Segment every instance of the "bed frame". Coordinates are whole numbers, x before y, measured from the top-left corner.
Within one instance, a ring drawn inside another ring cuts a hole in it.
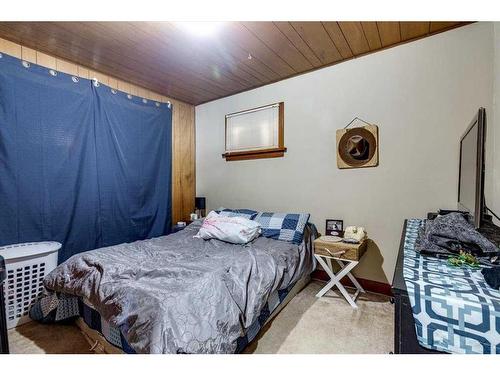
[[[111,344],[97,331],[90,328],[81,317],[77,319],[76,324],[78,326],[85,338],[91,346],[89,350],[96,353],[105,354],[125,354],[121,349]],[[277,315],[310,281],[310,275],[308,275],[300,279],[299,279],[282,302],[276,307],[264,324],[261,329],[261,331],[271,323],[271,322]]]

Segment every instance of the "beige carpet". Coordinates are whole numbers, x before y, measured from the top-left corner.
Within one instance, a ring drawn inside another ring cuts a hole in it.
[[[257,341],[250,344],[245,352],[262,353],[301,353],[305,354],[376,353],[388,353],[393,350],[394,330],[394,305],[390,304],[388,297],[371,293],[361,294],[357,301],[358,309],[353,309],[345,300],[337,290],[329,292],[321,298],[316,298],[315,294],[323,287],[324,283],[313,281],[293,299],[267,327],[260,334]]]
[[[90,347],[79,329],[74,325],[63,325],[57,324],[51,325],[31,322],[9,330],[9,345],[10,353],[23,354],[36,354],[40,353],[63,354],[78,354],[82,353],[87,354],[91,354]]]
[[[357,302],[358,309],[352,309],[338,292],[329,292],[319,300],[314,296],[324,284],[314,280],[296,296],[260,334],[257,341],[253,343],[246,349],[246,353],[369,353],[387,353],[393,350],[394,310],[387,297],[369,293],[360,296]],[[44,325],[32,322],[9,331],[10,349],[12,353],[90,353],[89,345],[77,327],[72,325]]]

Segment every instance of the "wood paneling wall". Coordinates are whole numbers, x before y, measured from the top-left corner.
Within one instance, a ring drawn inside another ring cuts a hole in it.
[[[90,67],[104,73],[121,78],[167,96],[192,104],[197,105],[258,87],[313,70],[338,63],[386,48],[467,24],[468,22],[447,22],[423,21],[387,22],[329,21],[289,22],[285,21],[223,22],[213,38],[200,38],[191,34],[177,22],[0,22],[0,37],[76,63]]]
[[[170,101],[173,105],[172,124],[173,139],[172,182],[172,223],[182,220],[188,220],[190,213],[194,211],[195,184],[195,123],[194,106],[189,104],[166,97],[144,88],[93,70],[23,46],[0,38],[0,52],[40,65],[62,72],[88,79],[97,78],[99,82],[121,91],[151,100],[162,102]]]

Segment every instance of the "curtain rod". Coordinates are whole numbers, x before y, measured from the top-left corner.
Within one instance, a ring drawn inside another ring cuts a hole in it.
[[[229,114],[224,117],[228,118],[235,117],[241,115],[258,111],[266,109],[275,107],[279,107],[279,103],[275,103],[275,104],[268,105],[251,109],[233,113]]]

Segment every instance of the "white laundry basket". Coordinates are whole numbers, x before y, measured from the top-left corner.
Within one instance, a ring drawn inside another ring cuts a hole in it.
[[[0,255],[4,258],[5,262],[7,277],[4,283],[4,290],[7,326],[8,329],[12,328],[30,321],[28,314],[31,307],[43,290],[43,280],[45,276],[57,266],[58,252],[62,245],[57,242],[37,242],[35,243],[24,243],[11,245],[0,247]]]

